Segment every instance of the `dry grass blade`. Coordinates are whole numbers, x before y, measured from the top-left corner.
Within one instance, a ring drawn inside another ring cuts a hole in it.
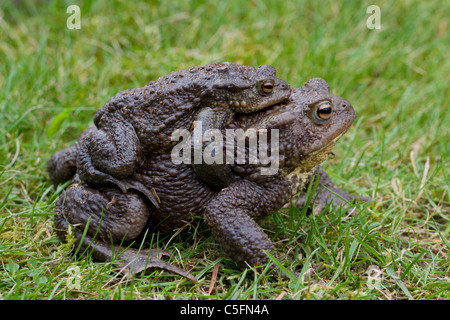
[[[219,261],[214,267],[211,279],[210,286],[208,291],[208,295],[211,295],[214,290],[214,288],[216,281],[220,265]]]

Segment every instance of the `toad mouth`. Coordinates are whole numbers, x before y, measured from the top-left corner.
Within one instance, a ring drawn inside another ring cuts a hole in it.
[[[334,138],[329,142],[322,146],[320,146],[308,154],[311,156],[324,151],[325,150],[329,148],[331,153],[331,148],[335,145],[340,138],[344,135],[347,130],[344,130],[344,131],[340,133]]]

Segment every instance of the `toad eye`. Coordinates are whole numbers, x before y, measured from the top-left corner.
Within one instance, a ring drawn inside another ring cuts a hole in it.
[[[314,118],[319,121],[322,121],[330,119],[332,116],[332,111],[333,111],[331,103],[327,101],[326,101],[319,103],[314,112]]]
[[[274,83],[271,81],[267,81],[263,82],[261,86],[261,90],[265,93],[271,93],[273,91],[274,87]]]

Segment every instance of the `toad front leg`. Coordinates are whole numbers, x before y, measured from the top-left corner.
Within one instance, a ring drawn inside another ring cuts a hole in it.
[[[141,164],[143,157],[141,147],[139,140],[132,125],[124,120],[120,115],[115,115],[102,120],[101,129],[93,127],[85,131],[86,133],[78,140],[77,171],[82,181],[93,186],[109,186],[113,185],[118,186],[125,194],[129,188],[142,192],[157,208],[158,204],[158,200],[154,190],[150,190],[135,180],[128,178],[136,169]]]
[[[284,203],[288,201],[290,194],[285,186],[279,184],[272,187],[264,187],[247,180],[239,180],[223,190],[210,202],[205,210],[204,217],[214,236],[226,253],[238,263],[241,267],[262,265],[268,262],[268,258],[264,251],[265,250],[269,252],[273,251],[273,244],[269,238],[253,219],[253,218],[271,213],[281,207]]]
[[[319,214],[326,206],[330,204],[334,206],[340,206],[350,211],[347,213],[357,213],[356,209],[351,207],[351,205],[356,203],[359,201],[364,202],[371,201],[373,198],[362,196],[355,196],[341,189],[335,185],[322,167],[319,165],[316,167],[310,183],[314,184],[317,178],[317,172],[319,172],[318,179],[319,179],[317,188],[312,196],[314,214]],[[296,206],[301,208],[310,205],[307,201],[307,193],[303,192],[296,202]],[[290,204],[286,205],[290,207]]]
[[[232,172],[231,168],[226,162],[224,156],[220,157],[216,157],[216,152],[222,151],[222,142],[204,141],[205,134],[212,133],[215,128],[220,128],[222,127],[231,121],[231,115],[218,109],[206,108],[197,115],[197,116],[194,122],[194,139],[192,139],[193,152],[192,155],[192,166],[199,178],[204,182],[211,187],[219,189],[223,188],[231,184],[234,180],[234,175]],[[212,157],[212,160],[218,160],[218,162],[211,162],[213,163],[204,160]],[[215,146],[214,150],[208,150],[210,146]],[[207,154],[211,152],[215,154]]]

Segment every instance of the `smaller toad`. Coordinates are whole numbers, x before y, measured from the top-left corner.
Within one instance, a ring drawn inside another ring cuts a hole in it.
[[[177,143],[171,140],[171,134],[177,129],[192,129],[193,121],[201,121],[203,131],[210,129],[221,129],[231,122],[235,113],[249,113],[266,108],[287,99],[290,95],[290,88],[286,82],[276,77],[276,71],[273,66],[264,65],[256,69],[252,67],[232,63],[220,62],[171,73],[147,84],[145,87],[123,91],[117,94],[106,103],[94,116],[95,130],[91,130],[80,139],[77,161],[77,170],[82,181],[93,186],[118,186],[124,193],[131,188],[142,192],[157,206],[154,192],[135,180],[129,178],[150,154],[163,154]],[[227,177],[230,170],[227,165],[213,165],[213,170],[204,163],[192,164],[199,177],[221,188],[228,181],[220,181],[220,177]],[[213,175],[217,175],[217,179],[211,179]]]

